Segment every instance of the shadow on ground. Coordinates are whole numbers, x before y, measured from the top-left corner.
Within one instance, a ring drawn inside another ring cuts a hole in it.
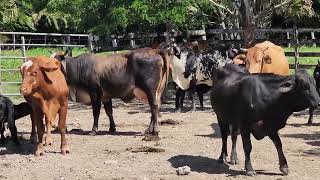
[[[183,155],[179,155],[177,156],[171,157],[171,158],[167,160],[171,163],[172,167],[176,168],[184,166],[189,166],[191,169],[191,171],[202,173],[202,172],[210,174],[226,174],[226,176],[230,177],[234,176],[245,175],[245,171],[232,170],[228,164],[222,164],[217,161],[219,160],[209,158],[207,157],[199,156]],[[263,170],[256,170],[257,173],[263,175],[267,175],[271,176],[278,175],[283,175],[280,173],[266,172]]]

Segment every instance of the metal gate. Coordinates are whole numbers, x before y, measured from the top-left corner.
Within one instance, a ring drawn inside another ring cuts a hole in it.
[[[20,96],[19,89],[21,82],[20,67],[23,62],[27,56],[27,50],[37,47],[45,47],[49,48],[60,47],[60,48],[67,47],[75,47],[82,48],[86,47],[91,53],[93,50],[93,36],[89,34],[69,34],[47,33],[40,33],[18,32],[0,32],[0,36],[7,38],[6,44],[0,41],[0,94],[7,96]],[[42,55],[49,53],[48,51]]]

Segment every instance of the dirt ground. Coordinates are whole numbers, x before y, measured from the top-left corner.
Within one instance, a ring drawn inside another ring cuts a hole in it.
[[[220,155],[221,143],[219,129],[216,118],[207,99],[205,111],[173,113],[174,105],[171,98],[171,104],[163,105],[160,121],[172,119],[180,124],[160,126],[160,141],[142,141],[142,135],[150,120],[149,107],[137,102],[126,104],[119,101],[114,101],[114,116],[117,127],[117,132],[113,134],[108,132],[109,124],[107,117],[102,108],[99,124],[99,133],[95,136],[87,135],[93,124],[92,112],[90,107],[70,102],[67,121],[68,129],[68,140],[72,154],[60,155],[60,135],[54,132],[54,144],[46,148],[46,155],[37,158],[33,154],[35,147],[26,140],[22,140],[22,146],[16,147],[9,141],[6,147],[0,147],[0,179],[114,179],[136,179],[140,180],[157,179],[243,179],[252,178],[244,176],[244,158],[241,139],[239,136],[238,151],[239,165],[218,164],[217,159]],[[284,150],[291,173],[287,176],[282,176],[278,168],[278,158],[276,150],[270,139],[266,138],[260,141],[253,139],[252,161],[254,168],[258,174],[254,179],[319,179],[320,161],[320,120],[319,115],[315,115],[315,125],[311,127],[304,126],[308,117],[304,112],[295,116],[291,116],[286,127],[280,131]],[[17,121],[19,136],[26,139],[30,137],[31,124],[29,116]],[[186,165],[191,168],[191,174],[184,176],[177,176],[176,168]],[[160,152],[131,152],[137,151],[142,147],[160,148]],[[227,147],[231,147],[230,138]]]

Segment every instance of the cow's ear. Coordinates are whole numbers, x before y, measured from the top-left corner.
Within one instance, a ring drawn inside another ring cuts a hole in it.
[[[46,63],[42,63],[44,64],[40,65],[41,70],[44,71],[49,72],[54,71],[58,69],[59,69],[60,65],[60,62],[56,60],[52,60]]]
[[[272,62],[272,61],[269,55],[265,54],[263,54],[263,61],[267,64],[271,64]]]
[[[284,82],[280,85],[279,91],[282,93],[286,93],[292,90],[294,86],[294,81],[290,80],[288,80]]]

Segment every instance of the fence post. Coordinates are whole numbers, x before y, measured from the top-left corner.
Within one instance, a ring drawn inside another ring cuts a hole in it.
[[[22,46],[21,45],[22,56],[25,57],[26,57],[26,51],[25,40],[24,36],[21,36],[21,40]],[[26,59],[27,58],[23,58],[24,62]]]
[[[290,36],[290,32],[286,32],[288,42],[287,46],[289,47],[287,48],[291,48]]]
[[[128,36],[129,34],[130,42],[130,46],[131,48],[135,48],[136,44],[135,46],[134,33],[129,33]]]
[[[316,47],[316,44],[314,40],[316,39],[315,36],[314,32],[311,32],[311,38],[313,41],[313,45],[311,46]]]
[[[91,54],[93,51],[93,45],[92,40],[93,42],[93,37],[91,33],[90,34],[88,37],[88,47]]]
[[[3,94],[2,81],[1,70],[2,72],[1,68],[2,70],[2,65],[1,52],[2,50],[0,45],[0,94]]]
[[[13,36],[13,44],[16,44],[16,37],[14,33]],[[16,47],[17,46],[13,46],[14,51]]]
[[[298,68],[298,64],[299,52],[299,40],[298,38],[299,34],[297,26],[295,24],[294,29],[294,35],[295,45],[294,49],[295,53],[295,74]]]

